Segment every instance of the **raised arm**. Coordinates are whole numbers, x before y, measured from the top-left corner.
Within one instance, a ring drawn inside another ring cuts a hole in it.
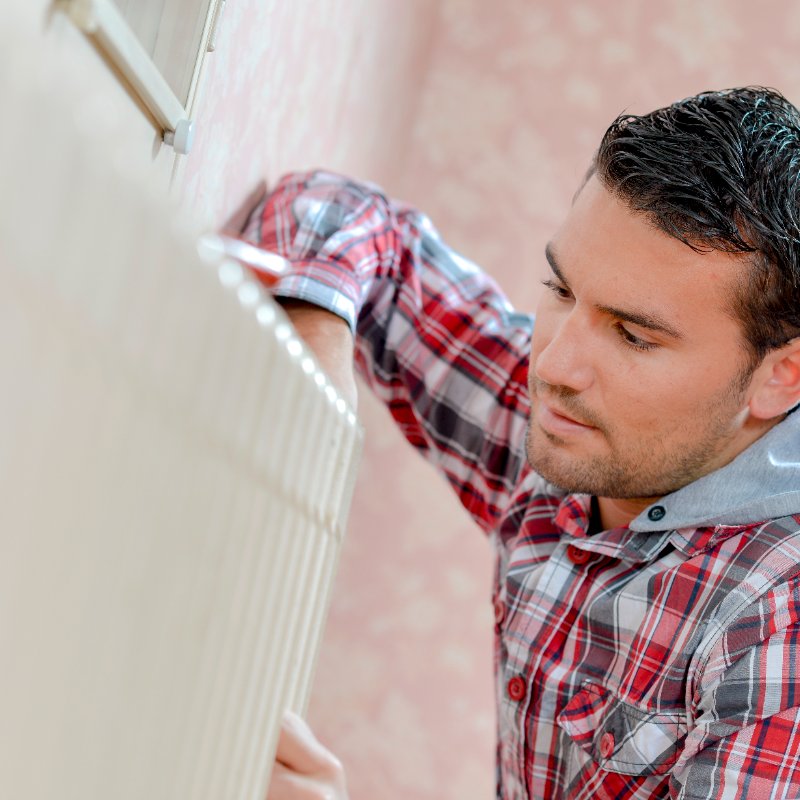
[[[254,213],[245,229],[246,236],[265,248],[279,252],[291,261],[294,270],[273,289],[276,297],[309,302],[343,319],[355,334],[355,359],[358,370],[388,408],[407,439],[445,474],[465,507],[484,529],[490,529],[509,499],[525,464],[524,445],[528,414],[527,363],[533,317],[514,313],[495,283],[477,267],[446,246],[426,216],[405,205],[390,201],[375,187],[325,172],[286,176]],[[307,318],[308,324],[326,326],[324,318]],[[291,314],[307,313],[295,305]]]
[[[284,310],[299,334],[313,351],[321,365],[342,395],[353,409],[357,408],[358,393],[354,375],[354,344],[353,335],[347,323],[339,316],[325,309],[302,300],[295,300],[288,298],[278,298]]]

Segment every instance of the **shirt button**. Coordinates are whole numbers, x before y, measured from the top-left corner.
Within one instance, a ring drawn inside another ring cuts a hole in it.
[[[613,733],[609,732],[605,732],[600,738],[599,747],[599,751],[602,758],[607,759],[613,754],[615,746],[615,739]]]
[[[588,562],[592,556],[591,552],[579,548],[571,544],[566,547],[566,553],[568,558],[573,564],[582,565]]]
[[[508,695],[512,701],[520,701],[525,697],[526,691],[526,685],[524,680],[519,676],[514,676],[508,681],[507,688]]]
[[[651,508],[648,512],[648,518],[652,521],[657,522],[664,518],[666,514],[666,510],[663,506],[657,505]]]
[[[506,607],[504,603],[499,599],[494,601],[494,618],[497,625],[499,625],[504,621],[506,613]]]

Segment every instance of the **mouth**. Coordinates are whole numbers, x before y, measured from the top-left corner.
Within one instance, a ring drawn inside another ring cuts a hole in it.
[[[537,405],[535,417],[538,424],[545,431],[559,436],[580,434],[597,429],[595,427],[572,417],[564,412],[540,399]]]

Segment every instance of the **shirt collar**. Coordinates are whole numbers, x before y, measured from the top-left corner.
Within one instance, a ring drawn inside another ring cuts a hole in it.
[[[657,533],[641,532],[624,527],[603,531],[588,537],[591,511],[591,496],[584,494],[568,494],[561,500],[554,519],[556,526],[564,533],[573,539],[572,544],[584,550],[632,563],[646,563],[657,557],[670,538],[672,531],[664,531]]]
[[[723,525],[690,527],[674,530],[669,529],[658,531],[640,531],[627,527],[616,528],[588,536],[591,512],[591,496],[583,494],[568,494],[562,498],[554,518],[556,526],[573,540],[571,544],[584,550],[631,563],[646,563],[656,559],[668,543],[688,558],[711,549],[729,537],[756,527],[756,523],[745,525]]]
[[[686,528],[669,532],[669,542],[678,550],[689,558],[704,551],[710,550],[723,541],[733,536],[758,527],[756,523],[747,525],[719,525],[711,527]]]

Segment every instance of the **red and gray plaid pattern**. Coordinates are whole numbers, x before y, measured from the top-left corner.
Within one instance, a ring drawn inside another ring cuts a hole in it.
[[[719,526],[644,533],[622,528],[588,536],[590,498],[557,490],[527,468],[524,443],[529,410],[526,376],[533,317],[514,312],[492,279],[446,246],[424,214],[385,198],[377,188],[325,173],[288,176],[254,213],[245,235],[292,260],[293,273],[278,284],[276,294],[308,300],[345,317],[356,332],[357,365],[374,392],[383,400],[408,440],[442,471],[473,518],[491,536],[497,557],[494,593],[498,714],[498,798],[595,798],[800,798],[800,515],[743,526]]]

